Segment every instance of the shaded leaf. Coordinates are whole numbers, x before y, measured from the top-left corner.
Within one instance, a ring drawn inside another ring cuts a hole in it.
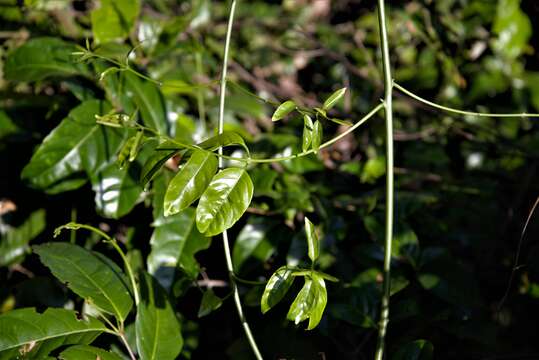
[[[222,303],[222,299],[217,296],[210,287],[204,292],[198,312],[198,316],[199,318],[207,315],[221,307]]]
[[[268,281],[265,288],[261,301],[261,309],[262,313],[266,313],[269,310],[274,306],[279,303],[288,291],[290,287],[293,283],[295,278],[292,275],[293,269],[283,266],[274,272],[274,273]]]
[[[73,109],[65,119],[45,138],[23,170],[20,176],[34,187],[43,189],[54,188],[61,180],[84,171],[88,174],[95,174],[109,163],[120,148],[125,130],[106,127],[96,124],[94,115],[106,113],[110,108],[109,104],[95,99],[85,102]],[[83,184],[79,181],[75,181],[72,186],[61,188],[62,191],[71,190]]]
[[[268,232],[273,226],[265,219],[258,219],[254,221],[250,218],[248,223],[244,226],[238,235],[234,244],[232,256],[234,266],[236,269],[240,269],[244,262],[251,256],[256,254],[258,250],[262,250],[263,258],[258,259],[264,261],[271,255],[274,250],[274,247],[268,239]]]
[[[152,276],[146,273],[140,275],[141,301],[137,309],[136,323],[136,342],[139,356],[141,360],[174,360],[179,354],[183,346],[183,341],[180,324],[164,290]]]
[[[166,162],[167,160],[171,158],[177,154],[181,151],[176,144],[170,141],[167,141],[157,147],[148,158],[144,164],[141,171],[140,181],[142,186],[144,187],[154,178],[157,173]]]
[[[27,42],[8,55],[5,63],[4,70],[5,76],[7,80],[22,81],[38,81],[53,76],[71,76],[88,73],[85,65],[75,62],[76,58],[71,54],[79,49],[73,44],[68,43],[56,38],[35,38]]]
[[[76,345],[68,348],[60,353],[59,358],[61,360],[123,360],[120,356],[112,352],[92,346],[86,345]]]
[[[41,233],[45,229],[46,223],[45,214],[45,210],[41,209],[34,212],[27,218],[23,224],[16,228],[8,228],[6,232],[2,234],[0,245],[0,266],[7,266],[21,261],[29,250],[28,243]]]
[[[293,101],[289,100],[279,105],[279,106],[275,111],[273,115],[272,116],[272,121],[277,121],[282,119],[288,115],[290,113],[295,110],[297,106]]]
[[[165,195],[164,204],[164,215],[167,216],[173,215],[185,209],[198,199],[206,189],[210,183],[217,170],[218,163],[217,158],[213,153],[200,150],[195,150],[187,162],[170,182]]]
[[[305,230],[307,239],[308,249],[308,255],[312,262],[314,263],[317,259],[319,255],[320,248],[318,236],[315,228],[311,221],[305,216]]]
[[[196,221],[199,231],[209,236],[216,235],[231,227],[241,217],[248,207],[251,201],[253,194],[253,184],[248,174],[245,169],[237,168],[228,168],[216,174],[208,187],[200,199],[196,212]]]
[[[434,348],[432,344],[428,341],[424,340],[417,340],[407,344],[399,349],[391,358],[391,360],[429,360],[433,358],[433,352]]]
[[[79,343],[89,343],[95,339],[99,334],[107,330],[104,324],[94,318],[90,317],[86,319],[79,319],[77,313],[73,310],[50,308],[41,314],[36,312],[34,308],[25,308],[11,311],[0,316],[0,351],[16,348],[35,342],[49,341],[54,340],[60,341],[60,345]],[[52,350],[50,344],[47,348]]]
[[[59,280],[65,283],[74,292],[106,313],[112,314],[120,320],[125,320],[133,304],[126,278],[118,267],[101,255],[85,249],[79,246],[67,243],[49,243],[33,247],[34,251],[39,255],[41,260]]]
[[[331,94],[325,101],[323,105],[323,110],[328,110],[334,107],[337,102],[343,97],[347,89],[346,87],[338,90]]]

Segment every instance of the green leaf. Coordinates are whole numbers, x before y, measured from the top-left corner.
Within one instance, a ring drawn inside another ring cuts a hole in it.
[[[500,0],[498,3],[497,14],[493,26],[493,30],[499,37],[493,41],[493,45],[494,49],[510,58],[516,58],[524,51],[532,34],[532,28],[530,20],[526,13],[521,10],[520,6],[521,0]]]
[[[154,275],[162,268],[168,267],[174,270],[178,265],[192,277],[196,277],[199,271],[199,266],[194,256],[196,252],[208,248],[211,240],[200,233],[195,226],[195,209],[188,208],[183,211],[173,216],[167,217],[164,223],[159,224],[155,229],[150,240],[151,250],[147,260],[149,272]],[[163,286],[167,287],[171,284],[162,284]]]
[[[139,78],[133,74],[123,72],[122,76],[125,81],[125,89],[121,96],[121,101],[125,111],[131,113],[139,109],[144,124],[149,127],[157,131],[162,135],[166,135],[170,133],[170,125],[167,120],[167,112],[164,97],[157,85],[151,82]]]
[[[79,246],[67,243],[48,243],[43,245],[34,246],[34,251],[39,255],[41,260],[59,280],[65,283],[74,292],[106,313],[112,314],[121,321],[125,320],[133,304],[126,278],[118,267],[98,253],[87,250]]]
[[[45,210],[41,209],[34,212],[27,218],[23,224],[16,228],[10,228],[2,235],[2,239],[0,243],[0,266],[7,266],[21,261],[29,250],[28,243],[40,234],[46,227]]]
[[[4,67],[5,76],[7,80],[20,81],[38,81],[53,76],[60,76],[62,77],[86,74],[88,71],[85,65],[76,62],[72,53],[79,50],[74,44],[65,42],[58,38],[35,38],[27,42],[8,55]]]
[[[207,315],[221,307],[222,303],[222,299],[215,295],[211,287],[204,292],[198,312],[198,318],[203,317]]]
[[[249,155],[249,149],[246,144],[242,136],[235,132],[230,131],[226,131],[202,142],[196,145],[206,150],[213,151],[221,147],[224,147],[236,145],[241,146]]]
[[[338,90],[331,94],[325,101],[323,105],[323,110],[328,110],[334,107],[337,102],[343,97],[347,89],[346,87]]]
[[[251,201],[253,194],[253,184],[246,170],[241,168],[228,168],[216,174],[200,199],[196,212],[196,221],[199,231],[208,236],[214,236],[233,226],[240,218],[247,209]]]
[[[157,147],[145,162],[141,171],[140,181],[142,186],[144,187],[154,178],[157,173],[166,162],[167,160],[171,158],[177,154],[181,151],[176,144],[170,141],[166,141]]]
[[[305,283],[291,306],[287,315],[287,319],[294,321],[296,325],[309,318],[309,324],[307,330],[312,330],[318,325],[322,317],[327,301],[327,292],[324,279],[313,272],[310,278],[305,276]]]
[[[313,126],[312,143],[312,148],[316,154],[318,152],[322,141],[323,134],[323,130],[322,125],[319,121],[315,121]]]
[[[118,355],[109,351],[92,346],[86,345],[76,345],[68,348],[60,353],[59,358],[61,360],[119,360],[123,359]]]
[[[308,150],[312,142],[314,126],[312,120],[308,115],[304,115],[304,125],[302,139],[302,151],[304,152]]]
[[[293,283],[295,278],[292,275],[293,269],[283,266],[274,272],[274,273],[268,281],[261,299],[261,309],[262,313],[265,313],[281,301]]]
[[[391,360],[429,360],[433,358],[433,352],[434,348],[432,344],[428,341],[424,340],[416,340],[401,347],[391,358]]]
[[[104,324],[94,318],[79,319],[78,314],[73,310],[50,308],[41,314],[37,312],[32,308],[19,309],[0,315],[0,351],[16,348],[36,342],[50,342],[44,346],[48,349],[54,348],[52,341],[56,346],[78,343],[90,343],[101,333],[107,330]]]
[[[167,216],[173,215],[185,209],[198,199],[206,189],[210,183],[217,170],[218,164],[217,158],[213,153],[196,149],[192,154],[189,160],[179,171],[169,184],[165,195],[164,204],[164,215]]]
[[[69,114],[44,140],[23,170],[21,175],[22,179],[27,181],[34,187],[42,189],[54,188],[60,181],[84,171],[88,174],[94,174],[110,163],[120,147],[125,133],[123,129],[117,129],[103,126],[96,124],[94,115],[106,113],[110,108],[108,103],[96,100],[91,100],[83,103],[72,110]],[[71,187],[62,187],[62,191],[71,190],[83,184],[79,181],[75,181]]]
[[[282,119],[288,115],[290,113],[296,109],[297,105],[293,101],[289,100],[279,105],[279,106],[275,111],[273,115],[272,116],[272,121],[278,121]]]
[[[103,43],[116,40],[121,40],[127,38],[135,22],[140,11],[140,0],[100,0],[97,7],[91,12],[91,21],[94,38],[97,43]]]
[[[308,255],[313,263],[316,261],[319,256],[320,246],[318,236],[315,228],[311,221],[305,216],[305,230],[307,239],[308,249]]]
[[[266,218],[256,218],[250,217],[248,222],[239,233],[234,244],[232,256],[234,267],[239,270],[245,261],[251,256],[257,257],[259,260],[264,261],[275,251],[274,245],[268,240],[269,231],[273,228],[273,224],[269,222]]]
[[[92,187],[95,193],[95,205],[99,213],[106,217],[110,218],[117,219],[129,213],[136,204],[143,190],[139,183],[135,180],[139,176],[135,173],[133,163],[120,169],[115,163],[112,163],[104,169],[91,177]]]
[[[152,276],[144,272],[140,277],[141,285],[141,302],[138,307],[135,325],[136,329],[136,342],[139,356],[141,360],[174,360],[179,354],[183,346],[183,341],[180,324],[164,290]]]

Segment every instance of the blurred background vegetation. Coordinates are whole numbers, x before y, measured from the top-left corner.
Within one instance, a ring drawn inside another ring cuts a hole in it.
[[[0,0],[0,227],[0,313],[25,306],[82,308],[82,303],[50,274],[31,253],[30,246],[52,240],[52,229],[71,220],[96,225],[125,243],[134,266],[148,266],[174,298],[186,342],[181,357],[196,359],[249,359],[251,355],[231,299],[205,317],[197,317],[202,289],[210,282],[221,298],[230,292],[220,238],[210,239],[185,231],[181,216],[169,221],[162,216],[163,191],[181,159],[172,159],[146,192],[138,183],[139,166],[120,172],[112,154],[88,155],[99,167],[73,168],[46,181],[35,171],[21,174],[39,144],[76,106],[88,99],[105,99],[128,114],[140,105],[143,122],[153,118],[157,128],[182,141],[197,142],[214,134],[217,118],[218,84],[229,3],[206,0],[99,0]],[[535,179],[539,162],[539,137],[537,120],[525,118],[501,119],[448,115],[396,93],[395,112],[397,226],[393,262],[394,276],[388,339],[388,353],[406,360],[405,345],[420,338],[433,344],[435,359],[539,359],[539,254],[537,221],[531,219],[511,286],[503,303],[523,225],[539,193]],[[259,309],[262,286],[239,285],[255,336],[268,359],[371,359],[374,350],[381,284],[384,196],[384,122],[378,115],[353,134],[315,156],[249,169],[255,185],[255,196],[249,212],[232,230],[234,264],[240,277],[264,281],[280,265],[307,262],[302,226],[305,213],[322,229],[321,269],[341,279],[338,284],[328,284],[328,306],[319,328],[310,332],[285,320],[290,298],[264,316]],[[244,135],[255,156],[293,153],[301,148],[302,118],[291,118],[278,124],[270,121],[273,108],[248,92],[275,102],[291,99],[307,106],[316,106],[337,88],[350,88],[333,115],[354,122],[379,103],[383,90],[375,0],[254,0],[239,2],[232,42],[225,128]],[[489,112],[539,112],[539,30],[539,2],[532,0],[388,0],[390,49],[396,82],[422,96],[452,107]],[[129,64],[163,86],[121,72],[99,77],[110,64],[101,60],[81,64],[72,53],[88,39],[97,53],[120,60],[131,50]],[[184,247],[180,257],[159,272],[159,256],[167,257],[162,245],[176,236]],[[89,234],[66,234],[57,241],[71,241],[116,256]],[[331,123],[324,128],[326,138],[347,128]],[[121,88],[114,82],[127,79]]]

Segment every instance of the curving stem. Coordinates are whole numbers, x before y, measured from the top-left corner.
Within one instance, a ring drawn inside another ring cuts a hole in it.
[[[227,230],[224,230],[222,234],[223,238],[223,243],[227,267],[232,288],[235,305],[243,328],[255,357],[259,360],[263,359],[244,314],[239,293],[234,275],[234,271],[230,249]],[[236,4],[236,0],[233,0],[231,5],[225,43],[220,92],[219,114],[218,121],[218,130],[219,134],[223,133],[224,127],[224,114],[226,90],[226,81],[228,61],[229,48],[232,28]],[[219,168],[223,169],[223,152],[222,148],[219,148]]]
[[[386,146],[386,184],[385,233],[385,242],[383,272],[383,290],[380,313],[378,336],[375,359],[382,360],[384,356],[386,331],[389,318],[389,311],[390,289],[391,281],[390,274],[391,252],[393,232],[394,204],[393,141],[393,119],[392,98],[393,84],[391,72],[388,43],[384,0],[378,0],[378,14],[382,55],[384,76],[385,98]]]

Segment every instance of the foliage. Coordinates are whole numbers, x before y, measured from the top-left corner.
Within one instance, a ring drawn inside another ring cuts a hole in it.
[[[0,49],[0,155],[3,166],[0,212],[0,359],[99,359],[251,358],[249,341],[233,308],[239,299],[244,304],[241,322],[247,321],[265,358],[371,358],[375,351],[381,299],[385,201],[385,131],[379,114],[384,87],[376,6],[374,1],[239,1],[230,46],[223,131],[219,131],[219,86],[230,3],[204,0],[74,1],[24,0],[0,5],[1,30]],[[532,117],[497,117],[437,111],[419,96],[447,106],[482,113],[539,113],[539,72],[535,29],[539,10],[532,0],[413,1],[388,3],[389,44],[394,78],[396,202],[387,359],[438,359],[531,356],[537,353],[535,305],[539,296],[539,272],[534,261],[538,249],[530,239],[537,227],[531,219],[519,257],[514,261],[521,229],[537,196],[536,169],[537,120]],[[221,233],[232,242],[232,250],[221,244]]]

